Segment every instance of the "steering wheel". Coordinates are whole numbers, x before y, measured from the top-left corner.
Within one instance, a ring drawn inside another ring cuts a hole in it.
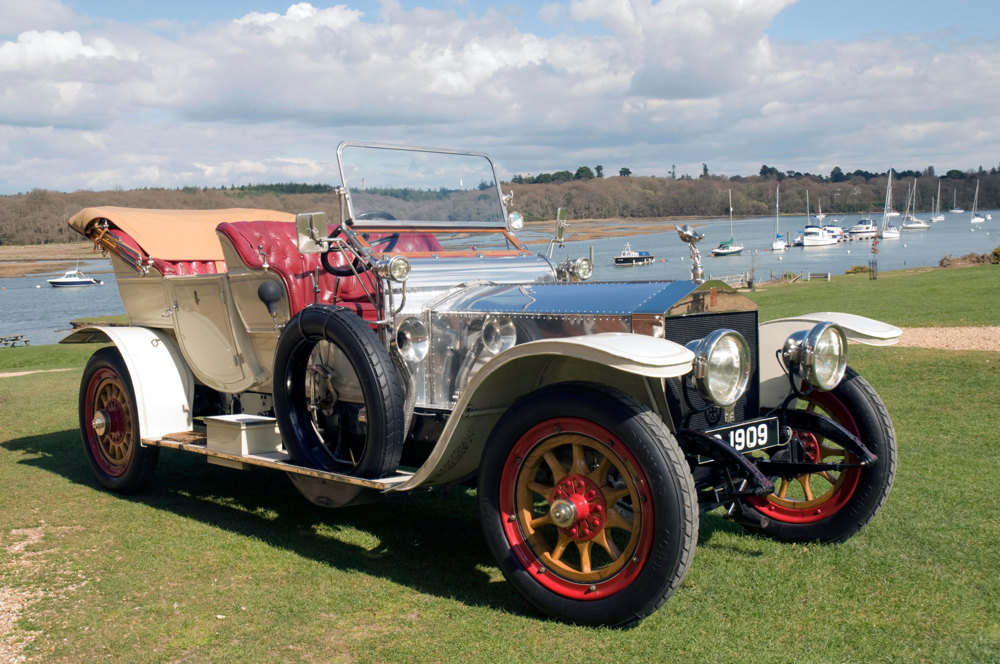
[[[353,219],[357,220],[396,220],[395,216],[388,212],[383,210],[371,210],[360,214]]]
[[[334,251],[332,248],[327,251],[320,254],[320,261],[323,268],[326,272],[336,277],[349,277],[354,276],[356,272],[358,276],[372,267],[362,260],[358,256],[354,256],[352,261],[353,271],[350,266],[335,266],[331,264],[329,256]],[[341,231],[339,225],[330,235],[331,239],[337,236]]]

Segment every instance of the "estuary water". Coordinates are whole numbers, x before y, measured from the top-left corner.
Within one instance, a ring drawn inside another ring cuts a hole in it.
[[[785,273],[824,272],[841,275],[854,265],[866,265],[875,258],[880,271],[937,265],[941,258],[951,255],[957,257],[971,252],[988,253],[1000,244],[1000,213],[993,211],[994,219],[978,225],[969,224],[969,214],[945,214],[946,219],[922,231],[902,231],[902,238],[879,241],[877,254],[872,254],[872,241],[852,241],[825,247],[792,247],[782,254],[772,253],[770,247],[775,231],[774,218],[734,218],[733,237],[746,248],[741,255],[727,257],[711,257],[711,249],[730,236],[728,219],[692,222],[705,237],[699,244],[706,279],[753,272],[757,282]],[[100,286],[75,288],[51,288],[45,280],[62,272],[19,278],[0,278],[0,336],[23,334],[35,345],[56,343],[69,333],[69,320],[98,315],[125,314],[109,260],[80,261],[80,270],[105,282]],[[553,259],[584,256],[593,248],[595,260],[594,280],[635,281],[689,279],[691,267],[688,248],[673,231],[645,235],[574,241],[571,221],[566,247],[554,249]],[[655,262],[647,266],[615,267],[613,259],[627,243],[635,250],[648,251],[656,257]],[[779,231],[790,239],[806,225],[806,216],[782,216]],[[840,218],[839,225],[846,230],[861,218],[857,215]],[[525,232],[523,240],[548,239],[537,232]],[[837,215],[829,215],[823,223],[832,224]],[[532,244],[536,250],[544,250],[544,245]]]

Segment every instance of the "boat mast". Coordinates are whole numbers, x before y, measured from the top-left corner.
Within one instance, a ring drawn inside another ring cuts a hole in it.
[[[730,241],[733,242],[733,209],[732,202],[731,189],[729,189],[729,208],[730,224],[731,236]]]

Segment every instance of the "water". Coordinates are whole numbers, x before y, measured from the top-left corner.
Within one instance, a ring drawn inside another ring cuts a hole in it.
[[[22,334],[30,339],[32,345],[56,343],[68,334],[71,327],[68,323],[73,319],[98,315],[125,314],[124,309],[111,268],[110,259],[80,261],[79,268],[85,275],[103,280],[103,285],[86,287],[53,288],[46,282],[47,278],[62,276],[65,271],[14,278],[0,278],[0,336]]]
[[[1000,212],[994,211],[996,218],[979,225],[969,224],[969,213],[955,214],[945,213],[946,219],[922,231],[903,231],[901,239],[880,241],[878,255],[871,254],[871,241],[853,241],[825,247],[793,247],[783,254],[769,252],[774,233],[774,217],[735,219],[733,236],[746,247],[740,256],[712,257],[709,252],[721,241],[729,238],[729,219],[697,223],[698,230],[706,235],[698,246],[702,253],[705,276],[714,278],[754,271],[758,282],[784,273],[821,272],[842,274],[854,265],[866,265],[875,257],[881,271],[936,265],[946,255],[960,256],[971,252],[988,253],[1000,244]],[[68,333],[70,320],[89,316],[125,314],[108,260],[81,261],[80,268],[84,273],[105,280],[102,286],[75,288],[51,288],[45,280],[52,276],[61,276],[62,272],[28,277],[0,279],[0,336],[23,334],[35,345],[56,343]],[[669,280],[690,278],[691,267],[687,245],[681,242],[674,231],[639,236],[574,241],[571,221],[566,248],[555,248],[553,256],[556,260],[587,255],[592,245],[595,253],[595,280]],[[651,266],[614,267],[613,257],[620,252],[627,240],[634,250],[650,251],[657,259]],[[781,232],[791,239],[807,223],[804,216],[781,218]],[[857,222],[860,216],[852,215],[839,221],[845,229]],[[541,239],[542,234],[527,232],[524,239]],[[830,215],[823,223],[831,223],[835,215]],[[543,251],[545,245],[531,245]]]
[[[745,247],[739,256],[711,257],[711,250],[730,236],[729,219],[693,223],[705,237],[699,243],[705,277],[720,277],[754,271],[758,282],[787,273],[822,272],[842,274],[855,265],[867,266],[870,260],[877,259],[879,271],[938,265],[941,258],[952,255],[956,257],[970,253],[989,253],[1000,244],[1000,213],[993,212],[994,219],[978,225],[969,224],[969,213],[955,214],[945,213],[945,220],[921,231],[903,230],[900,239],[879,240],[877,255],[872,254],[872,241],[851,241],[823,247],[790,247],[785,253],[771,253],[770,248],[774,235],[774,217],[734,219],[733,237]],[[681,242],[675,231],[647,235],[567,242],[565,249],[555,249],[553,259],[587,255],[590,246],[594,246],[595,280],[670,280],[691,278],[691,264],[687,245]],[[634,250],[648,251],[657,258],[650,266],[616,267],[612,258],[622,250],[626,240]],[[806,216],[781,217],[780,232],[791,240],[806,224]],[[859,215],[849,215],[838,223],[845,230],[860,220]],[[836,216],[828,215],[823,224],[832,223]],[[572,221],[568,238],[572,240]]]

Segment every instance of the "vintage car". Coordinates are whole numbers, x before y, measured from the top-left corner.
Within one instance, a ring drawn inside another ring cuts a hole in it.
[[[339,507],[427,488],[475,483],[485,541],[510,584],[543,614],[578,624],[631,625],[656,610],[680,586],[695,553],[700,511],[717,509],[752,532],[787,541],[842,542],[862,529],[883,506],[895,475],[896,443],[891,419],[874,389],[847,365],[848,341],[877,345],[894,344],[901,331],[884,323],[844,313],[816,313],[761,323],[754,303],[724,283],[702,280],[696,231],[686,226],[677,231],[692,255],[691,280],[592,283],[592,258],[552,258],[563,249],[564,225],[541,253],[530,250],[517,235],[524,223],[503,193],[491,159],[482,154],[347,142],[338,147],[341,185],[331,216],[248,209],[189,211],[89,208],[72,217],[70,225],[110,254],[130,326],[81,328],[64,342],[104,342],[85,367],[78,401],[84,451],[100,485],[123,494],[140,490],[150,481],[161,447],[202,455],[211,463],[242,469],[255,465],[285,472],[305,497],[320,506]]]

